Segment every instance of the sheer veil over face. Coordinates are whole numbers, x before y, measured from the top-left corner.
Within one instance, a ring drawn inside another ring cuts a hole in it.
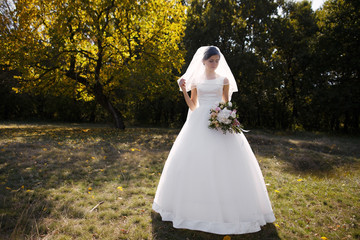
[[[206,80],[205,75],[205,67],[203,63],[203,58],[206,51],[210,46],[203,46],[198,49],[195,54],[186,71],[178,80],[178,83],[182,78],[186,80],[186,91],[190,91],[192,88],[196,88],[196,86]],[[215,72],[219,75],[228,79],[229,83],[229,99],[231,99],[232,93],[238,91],[237,85],[234,77],[223,55],[217,47],[214,47],[219,51],[220,55],[220,59],[219,64]]]

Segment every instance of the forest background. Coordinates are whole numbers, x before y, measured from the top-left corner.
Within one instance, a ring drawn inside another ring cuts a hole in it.
[[[215,45],[220,48],[232,70],[238,84],[239,92],[234,94],[232,100],[239,108],[242,123],[248,128],[265,128],[269,129],[359,132],[360,96],[359,70],[360,66],[360,2],[349,0],[326,0],[322,7],[314,11],[309,1],[291,2],[280,0],[201,0],[185,1],[163,0],[51,0],[2,0],[0,6],[0,121],[19,120],[81,122],[113,122],[118,129],[127,126],[155,126],[178,127],[186,120],[187,108],[176,82],[186,68],[197,48],[204,45]]]

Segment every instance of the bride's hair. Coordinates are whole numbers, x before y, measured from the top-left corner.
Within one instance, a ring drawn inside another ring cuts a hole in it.
[[[216,55],[220,56],[220,52],[219,51],[216,47],[212,46],[210,46],[204,53],[203,60],[207,60],[208,59],[212,56]]]

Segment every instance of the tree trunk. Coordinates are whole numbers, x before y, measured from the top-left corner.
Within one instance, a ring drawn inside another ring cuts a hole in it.
[[[95,96],[96,101],[110,113],[113,117],[115,125],[115,127],[121,129],[125,129],[125,125],[123,119],[123,117],[119,110],[116,109],[108,97],[104,94],[102,85],[99,83],[98,83],[93,86],[93,92]]]
[[[85,78],[81,77],[78,73],[75,72],[70,70],[71,71],[66,72],[66,76],[79,82],[85,85],[89,91],[90,90],[93,93],[95,97],[95,101],[98,103],[110,113],[113,117],[115,125],[115,127],[121,129],[125,129],[125,125],[123,119],[123,117],[119,110],[116,109],[108,97],[104,94],[103,87],[99,82],[94,85],[95,86],[90,86],[90,85]]]
[[[123,130],[125,129],[125,125],[124,123],[122,114],[112,105],[112,103],[108,100],[107,104],[108,106],[108,110],[112,115],[114,119],[115,123],[115,127]]]

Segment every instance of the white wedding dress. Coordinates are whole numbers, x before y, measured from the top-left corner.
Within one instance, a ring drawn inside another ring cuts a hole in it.
[[[153,209],[161,215],[163,221],[172,221],[175,228],[183,228],[208,232],[218,234],[241,234],[259,231],[261,226],[274,221],[275,219],[262,174],[257,161],[246,139],[244,134],[227,134],[208,128],[209,110],[217,102],[221,101],[222,96],[224,77],[219,77],[213,80],[208,80],[197,86],[197,90],[199,106],[190,114],[172,147],[162,173],[153,204]]]

